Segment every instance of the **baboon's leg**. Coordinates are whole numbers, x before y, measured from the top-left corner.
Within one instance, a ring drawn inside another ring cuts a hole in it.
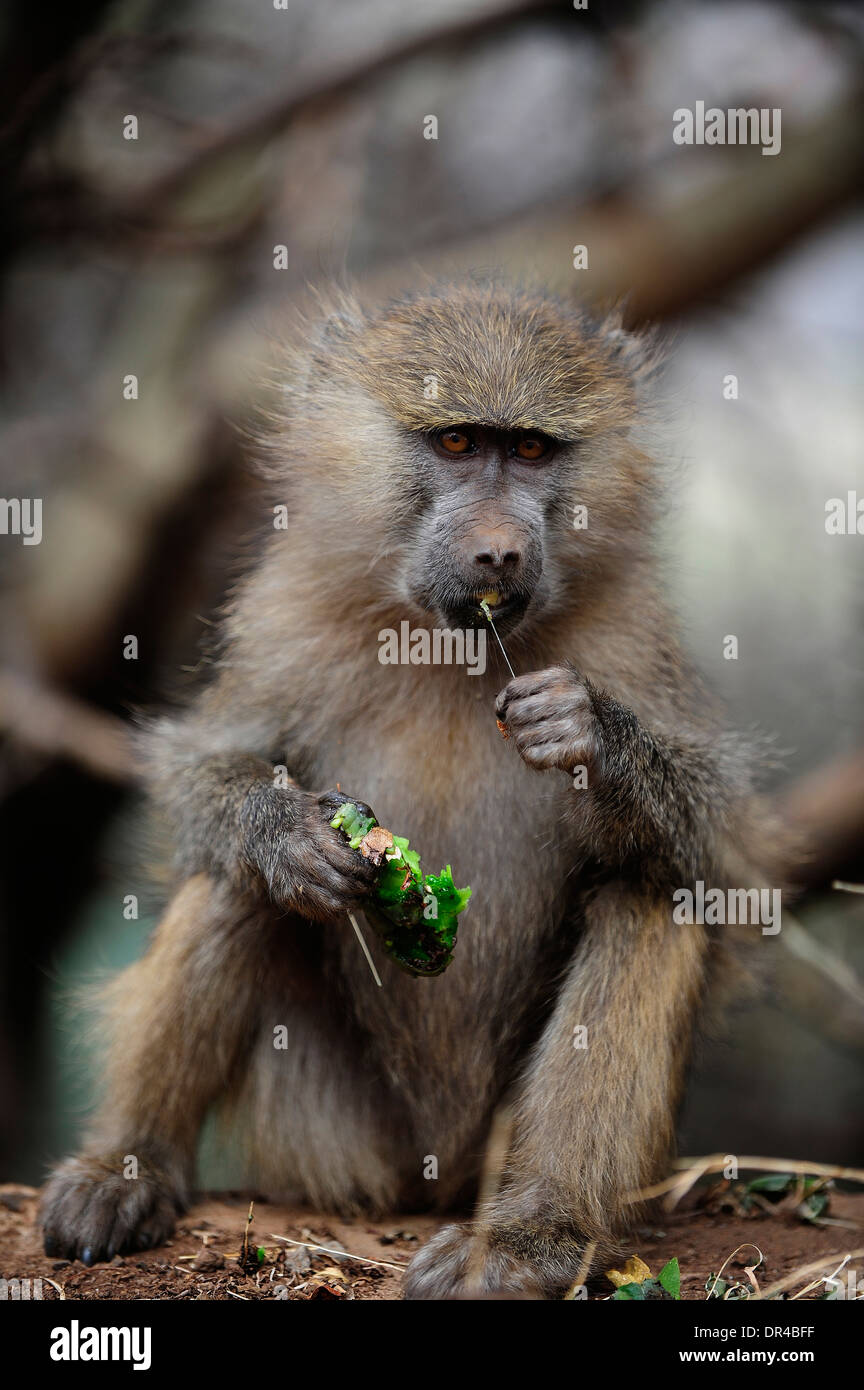
[[[107,1066],[100,1105],[80,1156],[65,1160],[53,1173],[44,1192],[41,1210],[46,1252],[93,1262],[132,1248],[145,1248],[166,1238],[186,1200],[200,1127],[211,1101],[229,1087],[255,1039],[257,1002],[271,972],[269,923],[260,910],[242,902],[236,893],[200,874],[186,882],[169,905],[146,956],[112,982],[103,995]]]
[[[671,902],[645,896],[618,883],[605,886],[587,906],[585,925],[555,1007],[515,1094],[513,1139],[499,1193],[473,1226],[447,1226],[416,1256],[406,1280],[407,1297],[445,1297],[453,1293],[505,1289],[558,1297],[576,1277],[588,1241],[597,1240],[599,1257],[615,1251],[615,1236],[638,1210],[625,1199],[662,1175],[673,1144],[676,1115],[691,1044],[694,1016],[703,992],[707,942],[703,927],[674,925],[671,920]]]

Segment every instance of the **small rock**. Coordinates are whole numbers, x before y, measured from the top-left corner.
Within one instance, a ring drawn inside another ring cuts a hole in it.
[[[224,1257],[216,1251],[205,1248],[202,1248],[188,1267],[197,1272],[212,1271],[223,1268],[225,1264]]]

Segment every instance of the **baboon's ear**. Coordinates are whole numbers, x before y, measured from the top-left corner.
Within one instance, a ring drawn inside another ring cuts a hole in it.
[[[658,362],[658,346],[656,338],[651,330],[633,331],[624,327],[624,306],[616,306],[600,323],[600,336],[609,351],[613,361],[619,364],[634,380],[640,383],[654,371]]]

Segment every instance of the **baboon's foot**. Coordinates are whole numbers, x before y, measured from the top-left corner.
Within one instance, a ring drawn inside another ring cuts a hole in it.
[[[450,1225],[443,1228],[414,1257],[405,1276],[403,1294],[406,1299],[437,1299],[503,1297],[538,1299],[562,1299],[579,1275],[586,1243],[571,1232],[551,1233],[527,1222],[483,1229],[475,1225]]]
[[[67,1159],[54,1170],[43,1192],[39,1215],[46,1255],[82,1260],[85,1265],[110,1260],[117,1254],[150,1248],[164,1242],[174,1229],[176,1216],[185,1205],[176,1184],[160,1170],[143,1160],[138,1177],[124,1177],[126,1161],[122,1154],[100,1158],[83,1156]]]

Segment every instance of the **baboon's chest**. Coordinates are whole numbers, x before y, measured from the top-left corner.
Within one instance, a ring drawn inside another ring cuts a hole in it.
[[[336,730],[314,756],[315,787],[323,789],[339,785],[342,791],[369,803],[380,823],[409,839],[432,873],[450,863],[456,884],[472,886],[471,919],[475,927],[485,924],[500,931],[509,923],[524,931],[526,918],[550,924],[563,914],[578,855],[564,816],[566,797],[572,794],[564,773],[539,774],[525,767],[512,744],[501,739],[487,701],[474,717],[448,723],[418,720],[416,707],[400,728],[398,710],[390,715],[389,728],[369,726]]]

